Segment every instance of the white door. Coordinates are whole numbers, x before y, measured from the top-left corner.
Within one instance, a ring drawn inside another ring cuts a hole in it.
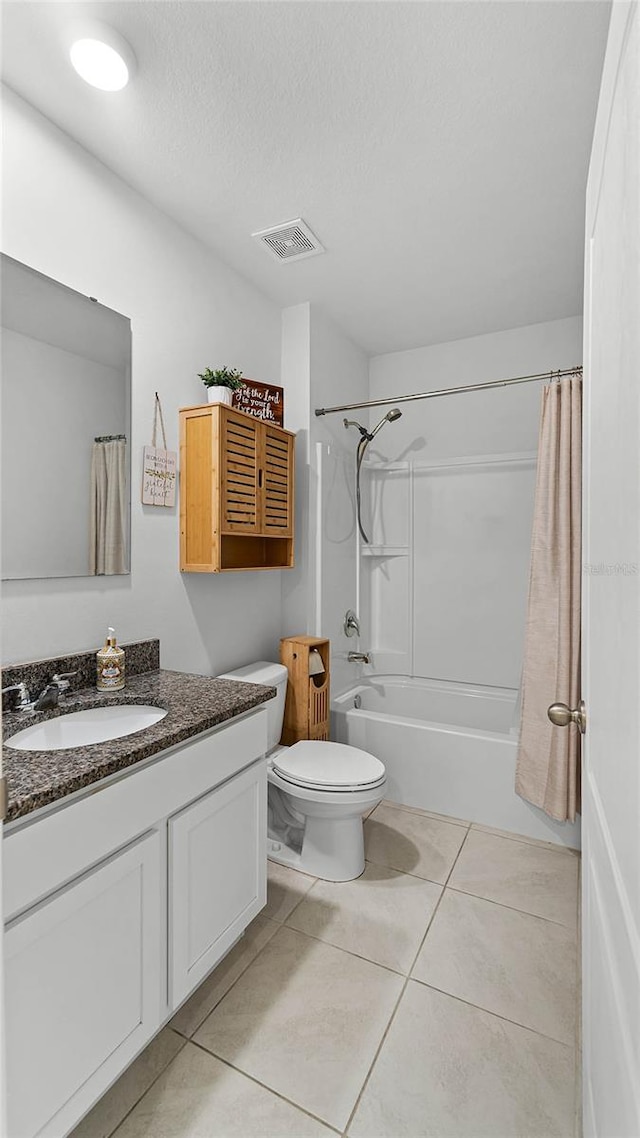
[[[636,0],[631,4],[614,2],[595,131],[587,191],[585,289],[585,443],[583,617],[583,692],[587,713],[583,766],[583,1088],[585,1138],[638,1138],[640,1131],[640,249],[640,19]]]

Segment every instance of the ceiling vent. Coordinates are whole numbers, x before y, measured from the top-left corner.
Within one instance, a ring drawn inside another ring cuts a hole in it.
[[[324,248],[303,220],[299,218],[292,221],[267,229],[252,234],[270,253],[274,259],[280,262],[289,262],[296,261],[325,252]]]

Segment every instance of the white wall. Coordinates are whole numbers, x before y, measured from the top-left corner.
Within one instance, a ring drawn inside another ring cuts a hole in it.
[[[406,474],[384,475],[369,475],[368,498],[374,501],[373,541],[399,543],[403,532],[409,545],[408,556],[367,560],[372,599],[369,632],[377,669],[494,686],[518,687],[520,678],[528,573],[534,482],[534,463],[519,462],[470,466],[446,465],[448,459],[536,452],[541,384],[535,383],[491,391],[475,392],[402,405],[403,418],[383,429],[372,448],[374,460],[406,463]],[[373,358],[370,363],[370,394],[372,399],[537,373],[579,364],[582,358],[582,321],[576,317]]]
[[[310,541],[314,530],[309,517],[310,505],[309,433],[310,429],[311,311],[308,302],[283,310],[281,353],[282,364],[281,381],[285,389],[285,426],[296,433],[295,462],[295,567],[282,574],[283,623],[280,635],[287,636],[312,634],[311,621],[315,603],[315,583],[311,575]]]
[[[314,408],[368,399],[368,361],[364,352],[350,341],[320,310],[313,309],[311,329],[311,418],[312,464],[317,503],[321,512],[316,521],[320,550],[316,549],[316,563],[319,582],[316,617],[317,635],[330,637],[332,646],[332,689],[335,694],[347,688],[361,669],[346,661],[348,651],[357,647],[357,641],[343,636],[344,613],[350,608],[356,609],[358,592],[354,492],[355,449],[357,436],[353,430],[345,430],[341,413],[326,417],[315,417]]]
[[[308,634],[332,639],[332,691],[341,691],[355,675],[354,666],[346,664],[346,652],[357,645],[343,636],[342,626],[345,610],[356,605],[357,573],[353,492],[353,470],[354,438],[344,430],[341,415],[318,419],[314,413],[316,406],[368,398],[368,362],[365,353],[352,343],[321,310],[306,303],[284,310],[282,347],[283,379],[287,386],[287,424],[297,432],[296,523],[296,569],[283,575],[283,635]]]
[[[203,401],[203,388],[195,374],[206,366],[236,365],[252,378],[278,383],[280,374],[280,312],[256,290],[19,98],[6,90],[4,100],[3,193],[3,248],[7,254],[131,317],[133,342],[132,475],[132,568],[131,577],[5,583],[3,591],[3,659],[7,663],[100,645],[107,624],[115,625],[121,640],[160,636],[163,665],[185,670],[217,672],[250,660],[274,655],[281,626],[281,573],[180,575],[178,567],[178,511],[141,506],[139,491],[143,445],[150,442],[154,393],[157,389],[163,402],[170,448],[177,448],[177,407]]]

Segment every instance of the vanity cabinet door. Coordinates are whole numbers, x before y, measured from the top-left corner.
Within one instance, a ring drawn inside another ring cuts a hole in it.
[[[151,832],[7,925],[5,940],[5,990],[8,1133],[16,1138],[64,1135],[152,1037],[160,1023],[162,901],[159,833]]]
[[[215,791],[208,794],[169,819],[169,920],[170,1006],[175,1009],[227,952],[247,925],[266,903],[266,762],[262,759]]]

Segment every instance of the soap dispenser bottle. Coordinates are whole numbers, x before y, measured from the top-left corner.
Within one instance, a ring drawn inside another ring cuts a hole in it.
[[[125,684],[125,651],[117,646],[114,628],[109,627],[104,647],[97,652],[97,689],[101,691],[112,691],[124,688]]]

